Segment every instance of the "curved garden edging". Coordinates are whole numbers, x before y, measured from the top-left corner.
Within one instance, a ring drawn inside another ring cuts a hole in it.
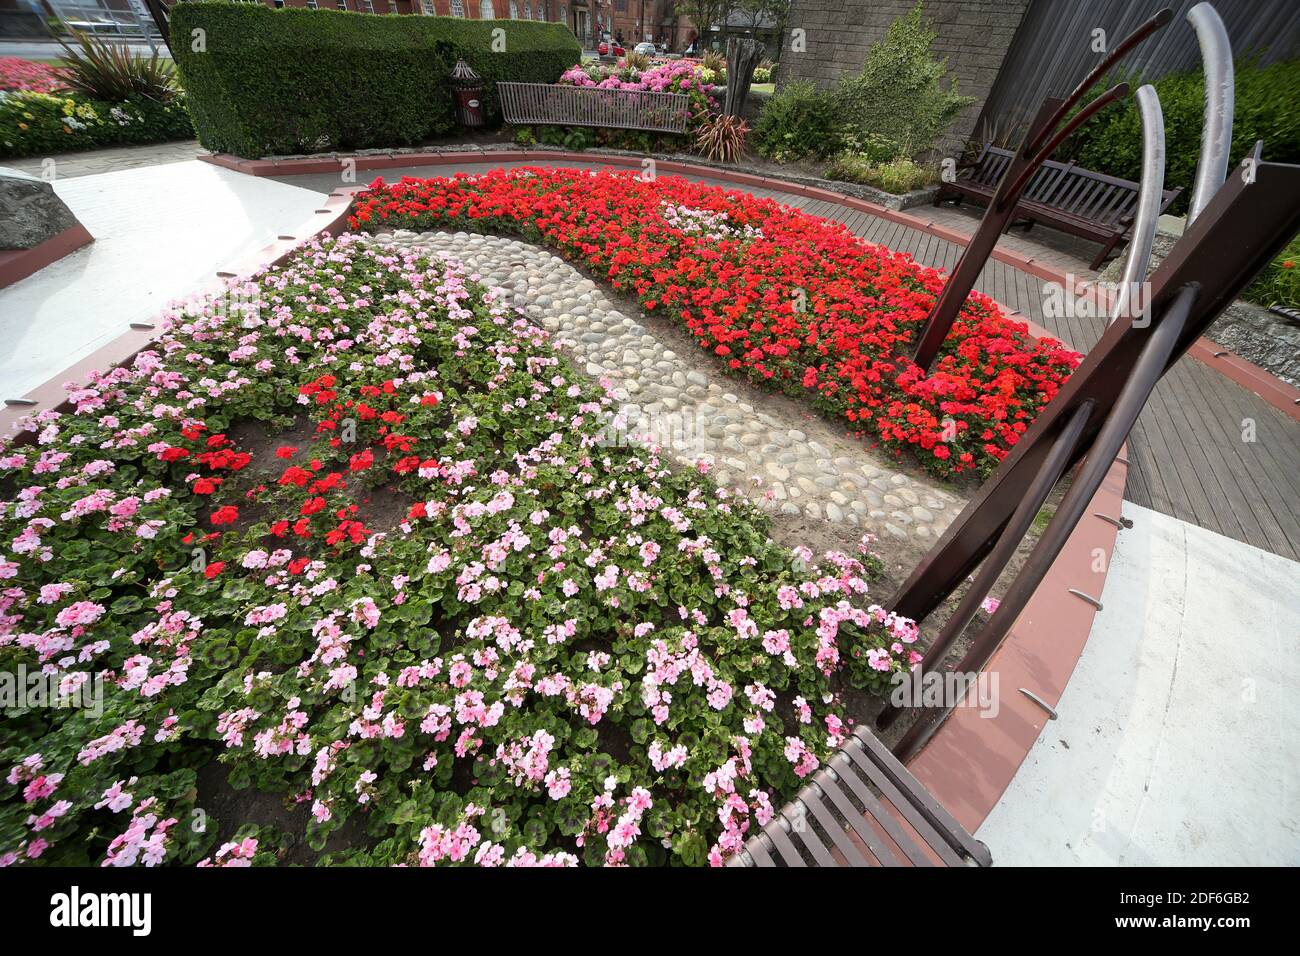
[[[411,166],[434,166],[481,162],[512,162],[532,159],[589,162],[594,158],[611,165],[639,167],[646,156],[619,151],[596,149],[581,152],[508,146],[500,149],[477,147],[467,150],[361,152],[353,156],[338,155],[258,160],[249,160],[229,154],[211,154],[199,157],[203,161],[252,176],[280,176],[337,171],[342,158],[354,159],[358,170],[375,171]],[[971,236],[922,217],[828,189],[756,174],[735,171],[723,167],[650,154],[659,170],[707,177],[726,182],[777,190],[846,206],[916,229],[964,246]],[[1210,366],[1296,420],[1300,420],[1300,390],[1203,337],[1188,350],[1194,359]],[[995,249],[991,257],[1037,278],[1065,285],[1074,295],[1092,298],[1105,306],[1110,297],[1092,283],[1007,249]]]
[[[18,282],[94,241],[93,237],[83,224],[79,223],[55,235],[34,247],[26,249],[0,251],[0,290]]]
[[[1108,555],[1113,548],[1116,528],[1093,514],[1118,516],[1124,481],[1123,462],[1117,461],[1090,507],[1090,516],[1081,522],[991,664],[1006,689],[997,718],[980,718],[975,708],[958,708],[911,764],[911,769],[960,822],[974,830],[1010,782],[1044,725],[1046,716],[1038,705],[1009,688],[1022,686],[1053,705],[1059,698],[1088,637],[1095,609],[1067,591],[1072,587],[1099,597],[1106,573],[1090,572],[1097,547]],[[19,420],[37,412],[69,405],[61,383],[84,377],[88,371],[126,363],[155,339],[153,326],[134,328],[26,395],[32,405],[12,406],[0,411],[0,434],[14,435]],[[342,231],[357,186],[336,190],[304,225],[218,273],[222,277],[249,273],[283,261],[299,243],[317,234],[336,234]],[[466,161],[461,154],[430,164],[439,165]],[[388,161],[386,168],[409,164],[408,157]],[[1038,338],[1048,334],[1030,323],[1030,333]],[[319,160],[328,170],[336,168],[335,160]],[[780,182],[766,179],[761,185],[781,186]],[[507,159],[509,154],[497,153],[492,158]]]

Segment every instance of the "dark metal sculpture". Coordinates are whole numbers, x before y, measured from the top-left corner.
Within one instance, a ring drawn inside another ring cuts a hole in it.
[[[160,0],[142,0],[160,34],[163,43],[166,47],[169,55],[174,56],[170,44],[169,17],[167,6]]]
[[[1300,166],[1264,162],[1259,143],[1252,155],[1222,187],[1151,278],[1151,325],[1135,325],[1133,316],[1119,315],[1061,390],[891,601],[896,612],[920,620],[929,614],[988,558],[957,611],[921,664],[923,670],[937,667],[1006,563],[1056,481],[1073,465],[1083,462],[1055,514],[1018,575],[956,669],[967,673],[981,670],[1010,630],[1086,509],[1159,379],[1300,229]],[[915,754],[948,714],[947,709],[925,709],[894,750],[903,761]],[[887,727],[901,712],[890,709],[880,724]]]
[[[973,584],[919,665],[923,671],[938,669],[1013,554],[1050,491],[1071,468],[1079,467],[1055,514],[997,608],[954,670],[975,673],[988,663],[1052,565],[1095,494],[1159,379],[1300,229],[1300,166],[1265,162],[1260,142],[1225,183],[1219,157],[1223,141],[1231,139],[1231,90],[1208,106],[1201,167],[1211,171],[1196,186],[1203,199],[1197,216],[1150,279],[1150,293],[1144,309],[1119,308],[1099,342],[894,597],[891,606],[900,614],[922,621],[974,573]],[[893,750],[904,761],[919,751],[951,711],[947,708],[917,708],[917,718]],[[1125,274],[1144,275],[1154,221],[1150,216],[1136,232]],[[1206,58],[1207,86],[1230,87],[1230,54]],[[1210,4],[1200,4],[1188,17],[1203,38],[1223,30]],[[1148,129],[1145,172],[1156,175],[1159,139]],[[1144,94],[1143,119],[1149,125],[1159,120],[1159,102]],[[1038,123],[1025,140],[1031,147],[1047,138],[1047,129]],[[883,712],[877,726],[888,727],[905,711],[895,707]],[[1025,167],[1003,180],[1026,179]]]
[[[1128,84],[1121,83],[1110,89],[1067,120],[1069,113],[1087,92],[1132,48],[1172,20],[1172,10],[1163,8],[1115,47],[1065,99],[1048,98],[1043,101],[1019,149],[1009,165],[976,230],[918,335],[913,360],[924,369],[929,369],[1001,235],[1011,223],[1017,203],[1034,174],[1064,140],[1102,108],[1128,94]]]

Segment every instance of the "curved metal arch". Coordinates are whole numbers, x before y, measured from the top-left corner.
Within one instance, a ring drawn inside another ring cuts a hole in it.
[[[1131,239],[1111,320],[1128,314],[1135,307],[1143,311],[1151,306],[1144,296],[1134,297],[1133,293],[1146,278],[1162,200],[1165,172],[1165,128],[1159,97],[1153,85],[1142,85],[1135,94],[1143,131],[1143,148],[1142,171]]]
[[[1231,46],[1224,23],[1211,3],[1201,2],[1188,12],[1186,19],[1195,29],[1202,56],[1205,81],[1205,106],[1201,148],[1187,220],[1188,226],[1197,218],[1225,181],[1231,147],[1234,107],[1234,72]]]

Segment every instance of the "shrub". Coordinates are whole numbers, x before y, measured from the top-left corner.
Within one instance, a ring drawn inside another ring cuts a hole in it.
[[[738,161],[743,154],[745,141],[749,128],[747,122],[741,118],[718,114],[709,116],[702,122],[696,137],[696,148],[709,159],[719,161],[733,163]]]
[[[934,183],[939,178],[933,168],[920,165],[908,157],[902,156],[883,162],[874,162],[860,155],[846,152],[834,157],[827,167],[824,174],[827,179],[849,182],[875,187],[891,194],[901,195]]]
[[[883,39],[870,47],[860,75],[842,77],[835,89],[834,99],[837,115],[849,118],[861,131],[883,137],[894,143],[899,153],[910,154],[930,149],[962,108],[973,102],[974,98],[958,95],[956,78],[946,90],[941,84],[947,72],[946,60],[936,60],[932,54],[932,44],[936,34],[922,19],[922,6],[919,2],[912,10],[892,23]]]
[[[182,97],[166,103],[135,95],[115,104],[94,100],[77,93],[0,93],[0,156],[44,155],[124,144],[141,144],[186,139],[194,134]]]
[[[1296,236],[1278,257],[1269,264],[1243,293],[1242,298],[1266,307],[1277,305],[1293,309],[1300,309],[1300,236]]]
[[[148,58],[132,52],[128,48],[73,30],[76,47],[63,42],[67,66],[63,70],[67,87],[88,97],[107,102],[120,102],[132,97],[142,97],[162,103],[170,102],[180,94],[172,61],[162,59],[157,50]]]
[[[1300,58],[1261,67],[1246,60],[1235,65],[1234,121],[1230,161],[1239,162],[1259,140],[1264,140],[1264,157],[1273,162],[1300,163],[1300,66]],[[1153,84],[1159,96],[1166,128],[1166,188],[1181,187],[1184,191],[1169,212],[1179,214],[1186,211],[1195,176],[1203,122],[1204,82],[1202,70],[1167,75]],[[1104,109],[1074,135],[1062,154],[1085,168],[1136,181],[1141,175],[1142,139],[1140,117],[1132,97]],[[1127,79],[1134,90],[1143,82],[1137,75]],[[1111,83],[1098,84],[1097,95]]]
[[[699,60],[700,64],[706,69],[711,70],[718,74],[725,74],[727,66],[725,55],[718,51],[714,51],[710,50],[703,53]]]
[[[580,58],[580,46],[565,26],[529,21],[487,21],[415,16],[379,16],[300,8],[272,9],[253,4],[183,2],[172,10],[172,42],[200,141],[207,148],[249,157],[324,150],[409,145],[450,131],[455,123],[447,77],[457,58],[463,58],[482,76],[489,123],[499,117],[494,90],[497,80],[551,83]],[[492,30],[504,29],[507,53],[491,51]],[[193,41],[193,30],[204,30],[202,50]]]
[[[653,65],[649,56],[645,54],[633,51],[627,53],[622,64],[624,67],[642,72],[650,70]]]
[[[753,75],[753,82],[757,84],[764,84],[772,81],[772,76],[771,70],[760,66],[755,68]]]
[[[755,145],[761,154],[780,163],[812,156],[822,159],[839,151],[841,140],[840,124],[836,117],[830,94],[805,81],[787,84],[767,100],[760,113],[754,129]]]

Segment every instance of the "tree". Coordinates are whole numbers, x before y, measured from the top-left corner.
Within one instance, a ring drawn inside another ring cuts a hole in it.
[[[865,137],[883,141],[901,153],[912,155],[929,149],[961,110],[975,99],[959,95],[956,77],[946,89],[942,81],[948,75],[947,61],[933,57],[932,45],[937,33],[922,18],[922,6],[919,1],[912,10],[892,23],[883,39],[869,49],[860,75],[843,77],[836,88],[837,113],[852,120]]]
[[[680,12],[686,15],[698,32],[700,47],[706,42],[710,29],[725,19],[725,13],[734,0],[680,0],[678,5]]]

